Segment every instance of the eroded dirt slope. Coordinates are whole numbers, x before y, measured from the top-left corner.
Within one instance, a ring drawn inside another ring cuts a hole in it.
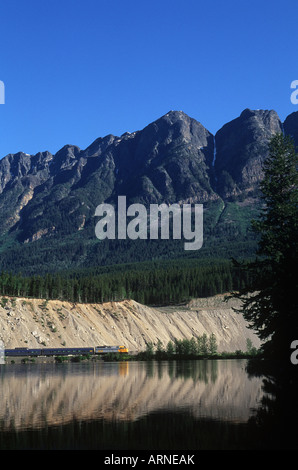
[[[68,347],[125,344],[131,352],[144,350],[148,342],[157,343],[159,338],[165,347],[169,340],[188,338],[195,336],[214,333],[217,339],[218,350],[230,352],[239,349],[245,351],[247,338],[251,339],[254,346],[259,347],[259,340],[240,314],[235,313],[232,307],[236,305],[236,301],[224,302],[224,295],[220,295],[206,299],[194,299],[187,305],[182,305],[163,307],[149,307],[138,303],[132,300],[99,304],[75,304],[63,301],[50,300],[0,297],[0,339],[4,344],[4,348],[25,347],[40,347],[44,346],[55,347],[63,346]]]

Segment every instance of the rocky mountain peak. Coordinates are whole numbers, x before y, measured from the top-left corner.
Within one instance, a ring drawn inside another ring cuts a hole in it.
[[[84,151],[75,145],[66,145],[53,155],[49,152],[40,152],[35,155],[29,155],[22,152],[7,155],[0,162],[0,222],[1,234],[10,234],[21,243],[47,237],[62,239],[65,234],[79,233],[83,238],[87,232],[94,239],[94,214],[96,206],[104,202],[117,203],[118,195],[127,195],[127,204],[138,202],[148,205],[154,203],[200,203],[209,208],[215,204],[208,214],[214,215],[214,227],[222,219],[221,212],[231,201],[258,200],[258,185],[262,177],[262,163],[268,152],[268,142],[273,135],[282,131],[298,140],[298,112],[290,114],[283,124],[274,110],[253,110],[246,108],[238,117],[227,123],[214,135],[198,121],[182,111],[172,110],[140,130],[130,133],[126,132],[119,137],[111,134],[95,139]]]
[[[298,146],[298,111],[296,111],[287,116],[287,117],[284,122],[283,127],[285,134],[288,135],[293,138],[296,143],[296,146]]]
[[[216,157],[215,168],[218,184],[217,189],[223,197],[237,196],[243,192],[254,192],[256,185],[261,179],[263,175],[262,170],[262,163],[268,152],[268,144],[271,137],[276,133],[282,133],[282,124],[277,114],[274,110],[255,110],[245,109],[239,117],[226,124],[217,132],[215,137],[216,143]]]

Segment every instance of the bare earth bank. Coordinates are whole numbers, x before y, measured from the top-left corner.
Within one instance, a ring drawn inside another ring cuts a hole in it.
[[[253,330],[249,329],[247,323],[240,314],[236,313],[232,308],[241,305],[236,300],[225,302],[223,294],[205,299],[195,299],[184,305],[161,307],[148,307],[132,300],[94,304],[71,303],[66,301],[1,297],[0,302],[0,339],[3,343],[5,348],[24,347],[36,348],[45,346],[50,347],[74,347],[123,344],[127,346],[131,352],[144,351],[148,342],[156,343],[160,339],[164,346],[171,340],[195,337],[204,334],[215,334],[219,352],[233,352],[237,350],[247,351],[247,337],[252,341],[253,346],[259,348],[260,342]]]

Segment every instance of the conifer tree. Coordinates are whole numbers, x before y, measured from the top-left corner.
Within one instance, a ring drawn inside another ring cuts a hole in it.
[[[251,273],[250,282],[243,290],[234,295],[244,301],[241,310],[245,318],[256,331],[263,343],[262,350],[265,357],[290,361],[290,346],[292,341],[298,339],[298,307],[297,296],[298,284],[297,269],[298,259],[297,255],[298,239],[298,157],[291,139],[278,133],[270,141],[268,158],[264,161],[264,177],[260,185],[264,202],[264,207],[258,220],[253,221],[253,228],[259,236],[259,241],[257,257],[255,261],[247,264],[240,264],[241,268]]]

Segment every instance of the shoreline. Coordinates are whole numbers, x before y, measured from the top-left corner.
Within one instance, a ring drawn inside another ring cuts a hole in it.
[[[39,364],[46,363],[44,364],[79,363],[106,362],[120,362],[141,361],[148,362],[152,361],[156,362],[167,361],[178,361],[194,360],[192,361],[201,360],[214,360],[237,359],[262,359],[261,355],[252,355],[244,352],[240,354],[236,353],[230,353],[213,355],[199,356],[190,355],[186,356],[174,355],[170,357],[155,357],[154,355],[151,357],[146,357],[144,352],[133,355],[127,355],[124,357],[114,356],[93,356],[89,357],[75,356],[40,356],[36,357],[20,356],[9,356],[2,365],[8,365],[21,364],[25,365],[30,364]]]

